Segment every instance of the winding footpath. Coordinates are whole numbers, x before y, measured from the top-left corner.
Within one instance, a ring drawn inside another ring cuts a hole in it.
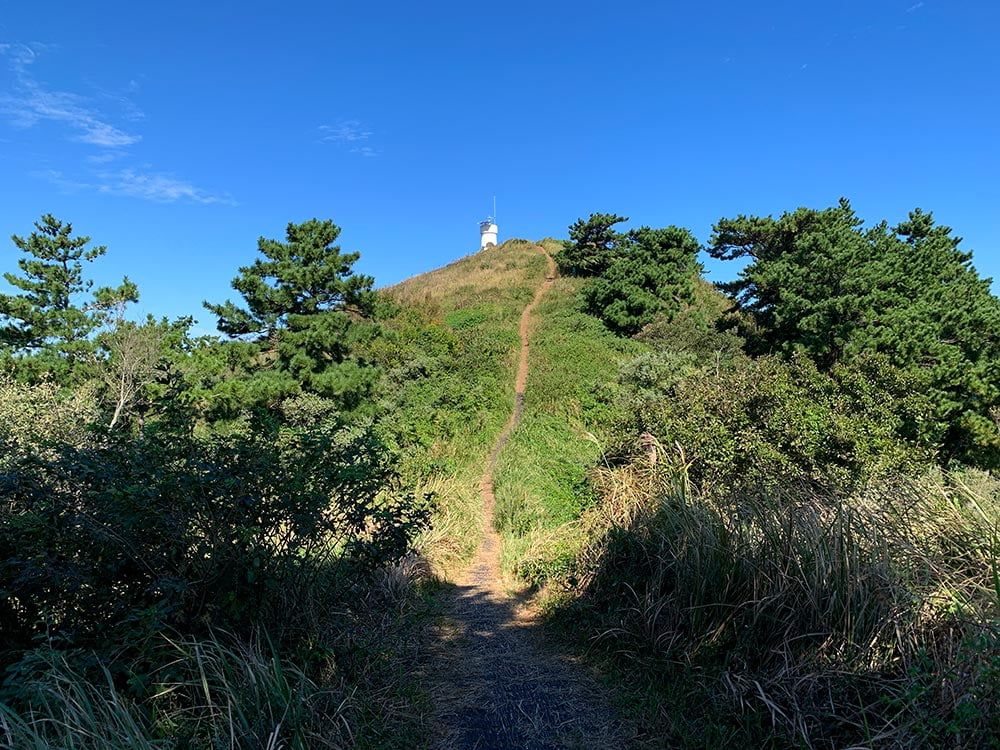
[[[502,585],[500,567],[501,540],[494,527],[494,472],[500,452],[521,420],[529,371],[528,354],[532,313],[557,274],[554,260],[539,246],[548,263],[548,274],[520,318],[521,351],[515,383],[515,407],[497,440],[479,481],[484,510],[484,538],[470,567],[460,576],[446,604],[447,613],[435,629],[428,680],[436,703],[437,748],[488,750],[570,748],[618,748],[627,746],[624,729],[608,706],[600,688],[581,666],[560,653],[539,635],[537,617],[523,593],[510,594]]]

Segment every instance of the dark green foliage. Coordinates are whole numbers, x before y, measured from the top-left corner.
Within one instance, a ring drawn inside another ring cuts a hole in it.
[[[36,643],[96,653],[102,659],[126,653],[138,659],[152,635],[166,631],[200,634],[215,626],[245,634],[256,624],[268,624],[273,638],[293,625],[286,615],[305,604],[298,599],[317,575],[327,575],[327,589],[340,585],[342,592],[361,581],[367,572],[398,559],[408,550],[412,536],[426,523],[428,508],[405,494],[384,491],[393,483],[394,471],[385,448],[369,430],[324,426],[274,432],[261,429],[226,436],[194,437],[184,411],[173,408],[138,438],[118,437],[82,447],[53,446],[47,455],[29,454],[9,458],[0,481],[0,618],[4,637],[2,663],[11,664]]]
[[[656,349],[689,355],[695,362],[718,369],[743,354],[744,341],[731,330],[720,330],[714,325],[716,318],[710,309],[707,315],[703,302],[697,302],[693,305],[684,309],[669,320],[661,318],[646,326],[636,339],[651,345]]]
[[[878,476],[912,472],[926,466],[936,446],[921,441],[921,425],[930,417],[931,405],[914,387],[912,379],[878,359],[862,360],[852,366],[840,365],[831,374],[821,372],[804,355],[787,362],[773,357],[739,360],[725,368],[699,366],[693,354],[664,351],[644,356],[622,371],[621,380],[634,395],[630,410],[632,422],[622,426],[626,440],[646,430],[666,444],[678,443],[687,454],[693,479],[714,486],[777,484],[789,481],[817,482],[829,488],[850,488]]]
[[[672,226],[662,229],[641,228],[622,235],[616,245],[616,257],[593,283],[582,291],[587,310],[601,319],[614,331],[623,335],[633,335],[660,315],[668,319],[693,301],[693,283],[698,271],[696,256],[700,246],[687,230]]]
[[[971,254],[959,249],[960,239],[952,236],[949,228],[935,225],[930,214],[915,210],[907,221],[891,229],[884,222],[866,231],[845,199],[838,206],[820,211],[801,209],[776,219],[743,216],[718,222],[709,252],[722,259],[749,257],[752,261],[728,288],[735,296],[739,318],[735,319],[751,353],[803,351],[825,371],[875,354],[883,357],[930,397],[934,412],[921,428],[923,441],[940,443],[941,460],[957,459],[985,467],[1000,466],[1000,435],[993,414],[1000,402],[1000,301],[989,292],[989,279],[981,279],[971,265]]]
[[[95,348],[90,336],[102,322],[110,309],[138,299],[137,288],[126,277],[118,288],[102,287],[94,291],[90,300],[85,297],[92,290],[93,282],[84,278],[81,260],[91,262],[106,252],[104,245],[87,249],[90,237],[72,237],[72,225],[47,214],[35,223],[36,230],[26,238],[13,236],[12,241],[25,256],[17,260],[21,274],[4,273],[5,280],[21,293],[0,295],[0,343],[7,356],[15,355],[18,372],[31,380],[47,373],[65,382],[93,359]]]
[[[611,228],[616,224],[628,221],[628,218],[612,214],[594,213],[586,221],[579,219],[569,227],[570,240],[563,243],[563,249],[557,256],[557,262],[564,273],[576,276],[597,276],[602,274],[613,262],[618,255],[617,246],[624,236]]]
[[[611,227],[628,219],[612,214],[591,214],[587,222],[581,219],[569,228],[570,240],[563,243],[563,248],[556,258],[562,270],[572,275],[596,277],[593,283],[581,292],[586,310],[599,318],[612,330],[621,335],[633,335],[661,315],[668,319],[694,300],[693,284],[699,270],[696,260],[699,245],[689,231],[673,226],[657,230],[646,227],[621,233]]]
[[[845,200],[839,206],[821,211],[800,209],[779,219],[742,216],[734,220],[723,219],[716,225],[709,250],[713,256],[727,260],[749,256],[752,262],[741,274],[741,280],[722,287],[735,296],[740,311],[751,316],[743,331],[751,354],[803,349],[822,366],[828,367],[840,358],[848,337],[862,322],[863,295],[867,284],[855,269],[864,267],[872,254],[860,229],[861,223]]]
[[[341,230],[331,221],[313,219],[300,224],[288,223],[285,243],[260,237],[257,248],[261,255],[252,265],[243,267],[231,284],[245,299],[246,308],[227,301],[222,304],[205,303],[205,307],[217,315],[219,330],[233,337],[248,337],[259,346],[261,354],[240,396],[245,405],[260,405],[272,409],[279,400],[305,390],[336,400],[346,410],[360,409],[370,394],[377,373],[351,355],[360,343],[375,333],[371,321],[375,307],[372,278],[351,272],[360,253],[342,253],[335,243]]]

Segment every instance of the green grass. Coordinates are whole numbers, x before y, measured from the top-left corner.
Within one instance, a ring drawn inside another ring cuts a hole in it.
[[[424,492],[433,492],[440,506],[433,527],[424,537],[420,548],[440,574],[456,568],[467,560],[481,539],[482,511],[478,485],[483,466],[514,405],[514,381],[519,347],[518,324],[521,313],[546,275],[546,262],[533,243],[513,240],[462,259],[443,268],[415,277],[383,292],[402,309],[384,323],[401,351],[382,354],[382,361],[397,361],[399,368],[411,367],[414,361],[428,360],[428,365],[416,378],[403,373],[394,384],[391,421],[402,436],[398,448],[405,455],[403,477]]]
[[[501,454],[496,471],[497,525],[505,540],[504,567],[537,584],[560,569],[574,549],[574,522],[593,499],[587,483],[587,471],[602,460],[602,447],[616,411],[601,395],[611,388],[620,364],[646,350],[646,345],[613,335],[599,320],[580,311],[578,292],[583,280],[558,277],[534,310],[529,349],[529,375],[525,391],[525,407],[521,422]],[[558,244],[549,242],[549,253],[557,252]]]
[[[481,513],[478,482],[484,463],[514,404],[513,382],[517,366],[519,317],[546,275],[546,261],[531,242],[509,241],[384,291],[404,310],[386,324],[410,340],[419,339],[403,322],[419,311],[421,326],[443,328],[453,340],[447,366],[429,376],[400,384],[394,418],[401,428],[422,437],[407,444],[407,476],[416,478],[422,490],[435,492],[441,505],[434,527],[425,537],[423,550],[443,571],[463,563],[478,543]],[[649,349],[645,344],[615,336],[598,320],[580,310],[578,292],[585,280],[558,277],[532,315],[528,377],[522,421],[501,454],[496,471],[496,526],[504,537],[504,567],[535,583],[558,571],[575,550],[574,523],[592,499],[586,472],[602,460],[602,448],[616,412],[606,392],[612,387],[620,364]],[[426,353],[427,347],[406,353],[410,362]],[[557,253],[560,243],[546,240],[549,253]]]

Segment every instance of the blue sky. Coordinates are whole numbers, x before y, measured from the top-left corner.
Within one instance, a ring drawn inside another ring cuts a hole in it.
[[[286,222],[329,217],[342,227],[341,246],[363,253],[358,267],[384,285],[449,262],[478,248],[478,222],[490,212],[496,194],[501,238],[565,236],[567,224],[596,210],[628,215],[632,225],[684,225],[705,241],[719,217],[832,205],[843,194],[867,220],[896,222],[918,205],[962,235],[982,274],[1000,278],[1000,64],[996,53],[1000,6],[995,0],[847,0],[843,2],[538,2],[473,3],[137,2],[0,2],[0,235],[27,234],[40,213],[51,212],[109,249],[91,271],[100,283],[128,274],[140,286],[142,312],[197,316],[202,332],[214,328],[201,300],[225,300],[238,266],[253,262],[257,236],[283,237]],[[6,238],[0,242],[0,270],[13,270],[19,253]],[[729,279],[735,270],[709,263],[710,279]]]

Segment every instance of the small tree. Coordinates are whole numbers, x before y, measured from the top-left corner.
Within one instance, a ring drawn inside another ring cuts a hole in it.
[[[93,281],[84,279],[82,261],[91,262],[106,252],[104,245],[86,249],[90,237],[72,237],[72,225],[47,214],[35,223],[36,230],[26,238],[12,236],[13,243],[27,256],[18,260],[21,275],[4,273],[6,281],[21,292],[16,294],[0,294],[0,345],[10,354],[16,355],[32,375],[42,371],[56,374],[62,380],[93,356],[94,344],[90,337],[109,308],[139,299],[136,286],[125,277],[118,288],[104,287],[96,289],[90,300],[80,299],[93,289]]]
[[[641,228],[620,236],[616,243],[617,255],[592,285],[583,289],[583,297],[589,311],[602,319],[609,328],[623,335],[633,335],[660,315],[671,317],[694,299],[693,284],[698,273],[697,254],[700,244],[687,230],[674,226],[661,229]]]
[[[257,248],[261,255],[252,265],[239,268],[240,275],[233,279],[232,287],[241,293],[247,306],[241,307],[228,300],[222,304],[203,303],[218,317],[219,330],[233,337],[249,337],[261,347],[262,359],[253,379],[258,387],[250,387],[247,398],[268,406],[303,389],[335,400],[346,408],[356,408],[374,385],[374,369],[351,356],[357,343],[374,329],[371,323],[375,307],[374,278],[351,272],[360,253],[344,253],[334,244],[342,230],[330,221],[313,219],[300,224],[288,223],[285,242],[260,237]]]
[[[600,276],[614,261],[618,255],[617,248],[624,235],[613,229],[614,225],[628,221],[628,217],[622,217],[615,214],[592,213],[586,221],[579,219],[569,227],[570,240],[563,243],[563,250],[556,256],[561,269],[566,273],[577,276]]]
[[[109,322],[109,328],[99,336],[99,343],[107,356],[103,363],[102,374],[111,401],[114,405],[108,429],[113,429],[116,425],[141,398],[145,389],[154,381],[158,367],[167,356],[169,349],[177,344],[192,323],[192,319],[188,317],[171,322],[164,318],[158,321],[150,315],[142,324],[124,319],[124,307],[119,305],[115,319]]]

